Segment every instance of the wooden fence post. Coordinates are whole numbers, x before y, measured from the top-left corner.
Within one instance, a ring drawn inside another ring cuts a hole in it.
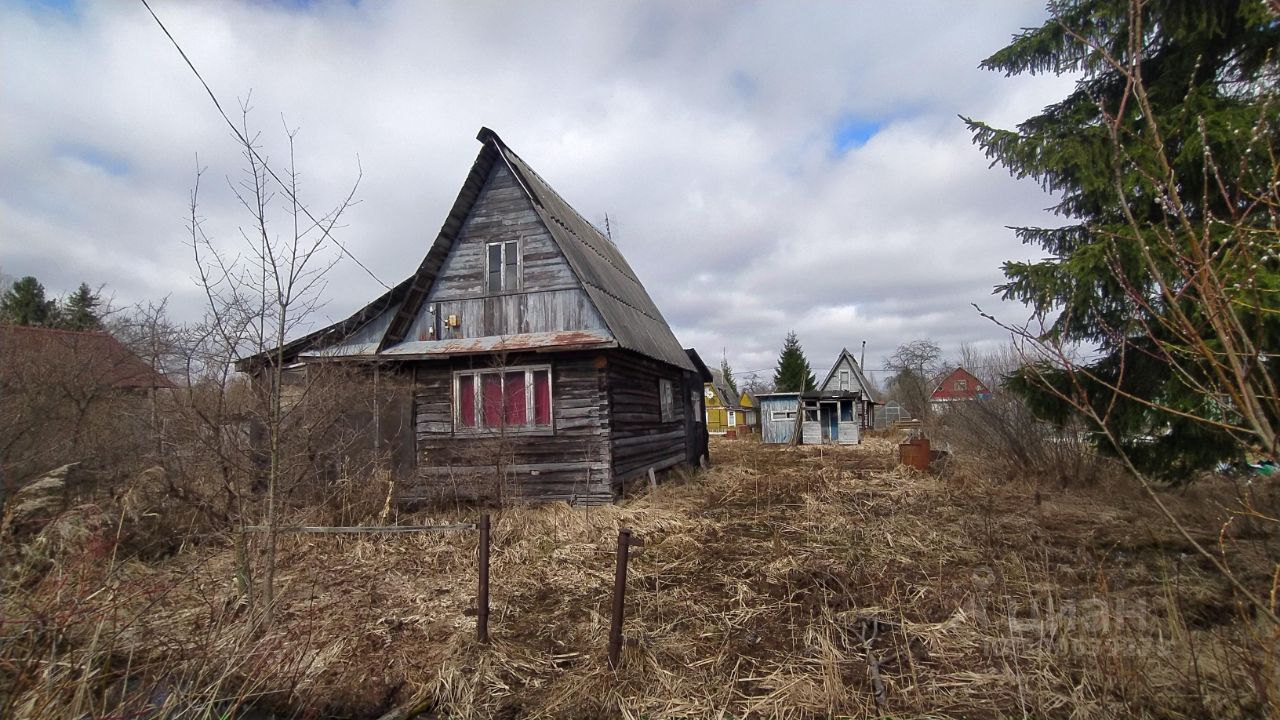
[[[478,604],[477,615],[477,640],[483,644],[488,644],[489,640],[488,628],[489,612],[489,589],[490,533],[490,514],[483,514],[480,519],[479,528],[479,550],[478,554],[479,572]]]
[[[624,619],[626,579],[630,546],[644,546],[643,539],[633,538],[631,530],[622,527],[619,531],[616,559],[615,581],[613,595],[612,616],[608,648],[608,663],[611,670],[615,670],[619,667],[622,641],[622,631]]]

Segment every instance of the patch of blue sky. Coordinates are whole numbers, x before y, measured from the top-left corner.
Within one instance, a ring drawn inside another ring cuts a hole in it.
[[[0,0],[0,6],[25,7],[32,10],[57,13],[69,17],[75,17],[79,15],[81,1],[77,0]]]
[[[831,138],[832,153],[838,156],[843,155],[849,151],[866,144],[870,139],[883,128],[884,124],[881,120],[871,120],[859,117],[845,117],[840,120],[832,131]]]
[[[122,176],[128,174],[132,168],[131,164],[124,158],[91,146],[81,145],[71,145],[60,148],[59,154],[85,164],[95,167],[112,176]]]
[[[341,4],[338,0],[251,0],[255,4],[280,8],[290,11],[303,12],[310,11],[320,6],[327,5]],[[352,6],[356,6],[360,4],[360,0],[340,0],[344,4]]]

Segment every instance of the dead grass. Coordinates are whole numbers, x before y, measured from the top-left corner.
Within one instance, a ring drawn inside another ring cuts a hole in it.
[[[1038,488],[991,482],[978,462],[962,458],[940,477],[895,467],[892,441],[873,439],[856,448],[773,448],[746,441],[715,441],[710,472],[676,476],[652,494],[643,488],[617,506],[575,509],[560,505],[504,509],[493,520],[491,647],[474,643],[475,538],[473,533],[376,537],[290,536],[282,540],[280,611],[269,632],[250,627],[234,596],[232,551],[196,546],[161,564],[129,562],[113,568],[84,548],[61,564],[57,589],[36,584],[26,597],[72,597],[76,586],[112,588],[81,603],[94,622],[74,627],[64,642],[83,649],[96,640],[138,675],[220,679],[218,692],[306,716],[372,717],[424,691],[448,717],[722,717],[795,718],[878,715],[948,717],[1256,717],[1276,710],[1274,636],[1236,605],[1227,587],[1128,486],[1063,490],[1054,482]],[[616,530],[626,525],[648,541],[631,562],[623,667],[616,673],[606,670],[605,652]],[[1273,534],[1229,527],[1221,546],[1249,584],[1267,593],[1277,549]],[[1203,484],[1170,500],[1206,540],[1217,547],[1230,488]],[[470,521],[476,511],[416,514],[414,523]],[[5,618],[33,617],[12,593],[6,596]]]

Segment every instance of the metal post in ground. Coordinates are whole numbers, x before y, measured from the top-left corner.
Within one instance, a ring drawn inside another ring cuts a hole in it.
[[[480,533],[479,544],[479,577],[477,623],[477,640],[481,643],[486,645],[489,641],[488,628],[489,608],[490,515],[482,514],[478,528]]]
[[[644,546],[643,539],[633,538],[630,528],[620,528],[619,533],[616,560],[616,567],[612,609],[612,617],[608,648],[608,662],[610,669],[616,670],[619,666],[624,616],[627,567],[630,546]]]

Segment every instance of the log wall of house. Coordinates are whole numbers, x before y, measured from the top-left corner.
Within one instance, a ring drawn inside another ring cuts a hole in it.
[[[689,461],[687,413],[689,409],[689,388],[683,371],[632,353],[616,352],[608,356],[608,385],[611,415],[612,465],[615,485],[645,473],[648,469],[661,470]],[[668,421],[662,422],[659,379],[672,380],[674,412]]]
[[[414,387],[418,464],[417,483],[403,493],[406,498],[516,498],[540,500],[561,500],[583,504],[608,503],[614,499],[611,476],[606,362],[600,354],[513,357],[506,360],[508,368],[529,364],[551,364],[552,426],[550,430],[501,433],[495,432],[455,431],[452,396],[454,371],[489,367],[486,358],[464,358],[416,365]]]

